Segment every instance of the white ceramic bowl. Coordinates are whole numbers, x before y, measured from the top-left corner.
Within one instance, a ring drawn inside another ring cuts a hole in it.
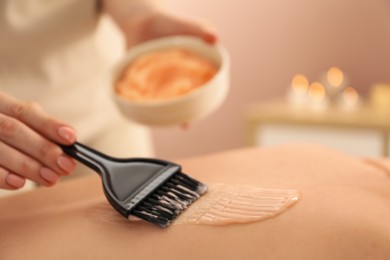
[[[214,111],[221,105],[227,95],[229,87],[230,62],[230,58],[228,53],[224,47],[218,44],[212,45],[208,44],[201,40],[193,37],[181,36],[176,36],[172,37],[166,37],[150,41],[137,46],[129,50],[114,69],[111,85],[111,93],[120,111],[129,119],[138,123],[153,126],[159,126],[180,124],[189,122],[200,119]],[[128,64],[141,55],[151,52],[170,48],[177,47],[187,49],[209,59],[219,67],[218,71],[213,78],[200,87],[192,91],[185,95],[170,99],[151,102],[141,102],[131,101],[117,94],[115,90],[115,84]]]

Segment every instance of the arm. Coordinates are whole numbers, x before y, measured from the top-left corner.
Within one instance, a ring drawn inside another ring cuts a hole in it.
[[[19,101],[12,97],[0,92],[0,189],[18,189],[24,186],[26,178],[46,186],[50,186],[56,183],[61,175],[68,175],[75,167],[75,162],[69,157],[63,154],[62,149],[55,143],[68,144],[73,143],[76,139],[76,133],[71,127],[60,121],[50,117],[36,104]]]
[[[174,15],[164,11],[161,7],[157,6],[156,1],[146,0],[103,0],[103,7],[106,13],[110,15],[124,34],[129,47],[142,42],[160,37],[175,35],[190,35],[201,38],[207,42],[212,44],[217,41],[216,33],[211,29],[197,21],[192,20]]]

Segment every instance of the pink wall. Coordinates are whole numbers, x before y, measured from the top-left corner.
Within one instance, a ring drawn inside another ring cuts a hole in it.
[[[370,85],[379,81],[390,81],[390,1],[386,0],[368,1],[364,0],[243,0],[165,0],[166,7],[176,12],[205,20],[216,28],[220,35],[221,41],[230,51],[232,58],[232,89],[226,102],[215,114],[200,122],[196,122],[187,132],[176,128],[160,128],[153,131],[157,155],[164,158],[177,158],[209,153],[245,145],[245,131],[243,115],[246,104],[284,95],[285,89],[294,74],[302,73],[308,76],[310,80],[314,80],[330,66],[338,66],[348,74],[352,85],[363,93],[367,93]]]

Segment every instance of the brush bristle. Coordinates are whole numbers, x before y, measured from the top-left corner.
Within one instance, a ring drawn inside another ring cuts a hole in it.
[[[132,210],[131,214],[135,216],[158,225],[161,227],[166,227],[170,225],[174,219],[196,200],[207,191],[207,186],[192,178],[182,173],[176,173],[154,192]]]

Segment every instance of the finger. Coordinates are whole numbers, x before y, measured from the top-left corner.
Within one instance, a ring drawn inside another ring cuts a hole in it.
[[[184,124],[183,122],[180,126],[182,130],[188,130],[190,126],[190,123],[186,122]]]
[[[12,97],[0,92],[0,113],[7,115],[21,121],[52,141],[63,144],[72,144],[76,139],[76,131],[62,122],[51,117],[44,112],[36,103],[32,103],[22,102],[17,100]]]
[[[175,21],[178,25],[178,33],[189,35],[201,38],[202,39],[206,42],[210,44],[214,44],[217,42],[218,38],[216,32],[212,29],[204,24],[190,20],[177,17],[173,19],[177,21]]]
[[[73,159],[63,154],[62,149],[57,145],[44,138],[21,122],[13,118],[0,114],[0,140],[12,147],[34,158],[55,171],[63,175],[67,175],[75,169],[76,165]]]
[[[205,29],[200,26],[197,26],[191,25],[182,30],[181,33],[186,35],[198,37],[210,44],[215,44],[217,41],[217,35],[214,33]]]
[[[56,183],[59,178],[59,174],[48,168],[43,166],[37,161],[15,149],[1,142],[0,143],[0,167],[9,171],[21,177],[26,178],[45,186],[50,186]]]
[[[164,13],[158,13],[150,18],[149,22],[145,23],[144,27],[141,33],[140,42],[160,37],[178,35],[187,35],[197,37],[202,39],[206,42],[210,44],[215,44],[218,40],[217,35],[214,30],[198,21],[192,20],[182,17],[176,15],[172,15]]]
[[[203,40],[210,44],[216,44],[218,42],[218,38],[216,34],[210,31],[205,31],[203,34]]]
[[[25,178],[19,176],[13,173],[12,173],[5,169],[0,167],[0,189],[14,190],[22,188],[25,184],[26,181]]]

